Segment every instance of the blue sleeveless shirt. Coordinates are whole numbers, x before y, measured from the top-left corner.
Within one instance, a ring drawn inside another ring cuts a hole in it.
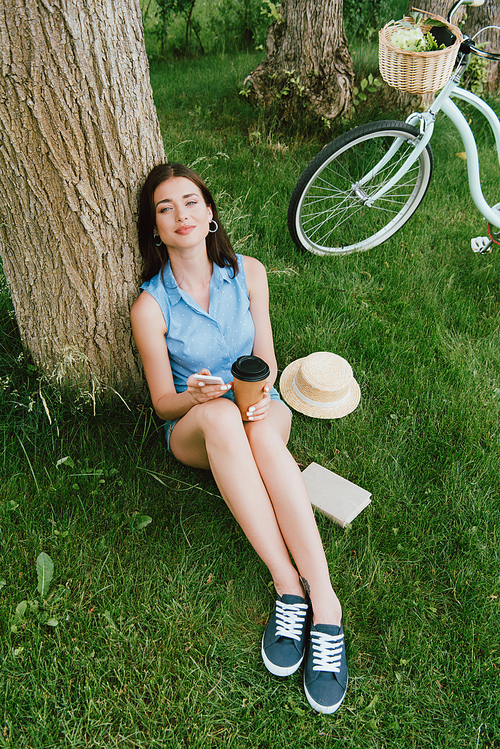
[[[242,255],[237,255],[239,273],[233,278],[232,268],[214,265],[209,290],[209,308],[208,313],[188,294],[177,285],[169,263],[165,266],[163,274],[159,273],[140,287],[142,291],[146,291],[157,301],[165,320],[167,331],[165,335],[176,392],[182,392],[187,389],[186,382],[189,376],[203,368],[208,368],[212,374],[223,378],[224,382],[232,382],[231,365],[239,356],[252,354],[255,330],[251,313]]]

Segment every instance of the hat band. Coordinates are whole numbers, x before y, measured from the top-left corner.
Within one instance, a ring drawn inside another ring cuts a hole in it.
[[[313,406],[317,408],[330,408],[338,406],[348,399],[350,394],[349,389],[344,397],[336,401],[327,403],[315,401],[309,398],[302,393],[298,388],[295,381],[295,376],[291,384],[296,395],[304,402],[309,405]]]

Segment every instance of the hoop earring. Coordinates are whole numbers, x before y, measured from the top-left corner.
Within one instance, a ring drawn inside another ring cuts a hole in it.
[[[163,243],[159,235],[155,234],[153,236],[155,241],[156,242],[154,242],[157,247],[160,247]],[[156,241],[158,239],[161,241]]]
[[[209,223],[209,233],[213,233],[217,232],[218,228],[219,228],[218,223],[214,220],[212,219]],[[210,224],[214,224],[215,228],[211,229],[210,227]]]

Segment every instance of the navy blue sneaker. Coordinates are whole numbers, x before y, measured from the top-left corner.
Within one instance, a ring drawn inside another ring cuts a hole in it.
[[[339,708],[343,701],[347,690],[348,676],[343,627],[341,626],[319,624],[315,626],[311,624],[309,648],[304,669],[304,688],[307,699],[311,707],[318,712],[325,714],[332,714]]]
[[[303,660],[309,620],[310,607],[307,600],[298,596],[286,594],[277,598],[274,612],[263,634],[261,649],[262,658],[267,669],[276,676],[287,676],[293,674],[300,666]]]

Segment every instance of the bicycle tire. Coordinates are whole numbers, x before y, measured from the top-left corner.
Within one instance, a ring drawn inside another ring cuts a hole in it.
[[[370,207],[366,205],[366,199],[382,186],[398,169],[419,138],[419,132],[415,127],[399,121],[386,120],[361,125],[337,138],[322,149],[302,173],[292,193],[288,209],[288,228],[292,239],[298,248],[319,255],[347,254],[372,248],[385,241],[399,230],[410,218],[423,200],[431,178],[433,166],[432,151],[428,143],[417,160],[388,193]],[[398,151],[384,167],[359,189],[359,180],[379,162],[396,138],[402,138],[402,143]]]

